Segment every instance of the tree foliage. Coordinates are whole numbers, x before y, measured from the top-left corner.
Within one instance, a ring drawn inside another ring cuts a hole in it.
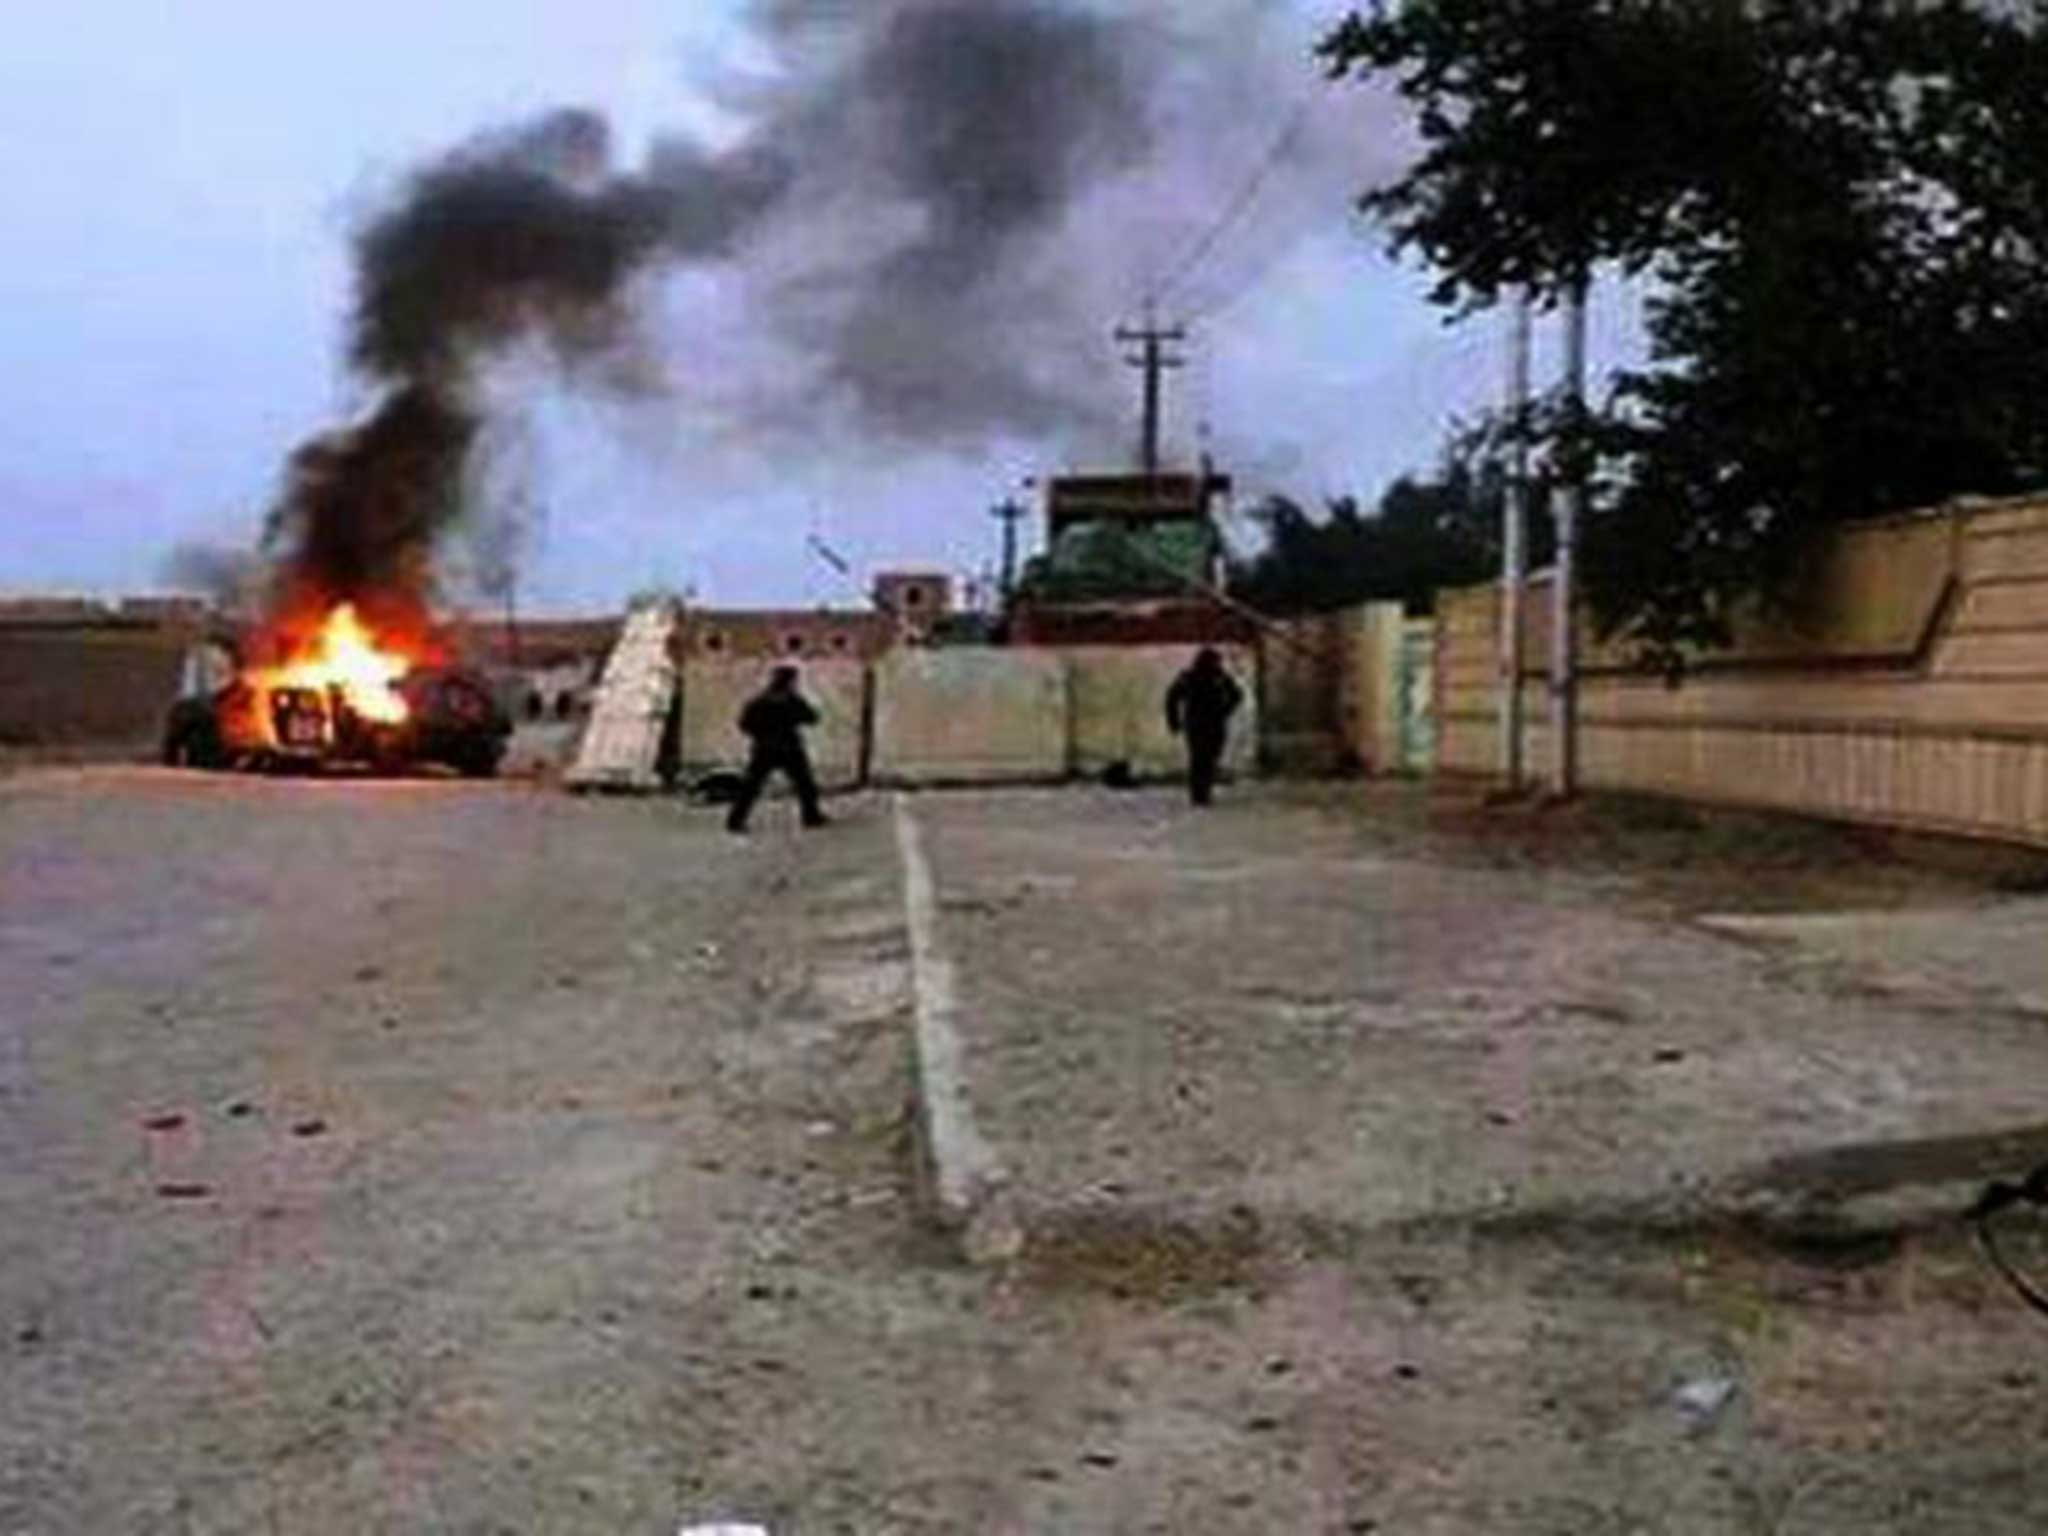
[[[1109,520],[1079,524],[1066,530],[1049,551],[1028,561],[1018,583],[1018,596],[1040,602],[1084,602],[1121,599],[1181,597],[1205,585],[1216,543],[1214,533],[1207,523],[1192,519],[1133,528]]]
[[[1332,498],[1319,519],[1289,497],[1271,495],[1251,514],[1264,533],[1264,548],[1231,570],[1231,594],[1261,612],[1279,617],[1331,611],[1369,601],[1399,601],[1412,613],[1427,612],[1438,589],[1483,581],[1497,566],[1501,486],[1469,463],[1453,462],[1434,480],[1403,477],[1386,491],[1374,516],[1363,514],[1355,497]]]
[[[2048,46],[2029,6],[1948,0],[1417,0],[1349,16],[1322,44],[1333,73],[1389,76],[1416,109],[1424,149],[1406,176],[1362,199],[1401,250],[1422,254],[1438,273],[1437,300],[1461,316],[1523,283],[1553,304],[1579,275],[1605,267],[1646,278],[1651,357],[1585,419],[1552,408],[1495,428],[1533,440],[1559,471],[1584,470],[1594,489],[1585,547],[1589,591],[1604,629],[1630,634],[1660,658],[1725,638],[1731,617],[1753,600],[1787,595],[1817,534],[1843,520],[2038,484],[2048,466],[2048,398],[2037,382],[2048,344]]]

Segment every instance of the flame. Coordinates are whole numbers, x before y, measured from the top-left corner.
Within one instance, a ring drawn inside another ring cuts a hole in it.
[[[282,666],[264,673],[263,680],[270,687],[302,687],[338,691],[351,709],[365,719],[390,725],[406,720],[409,705],[393,686],[411,670],[411,662],[405,656],[380,648],[351,603],[343,603],[333,608],[307,650]]]

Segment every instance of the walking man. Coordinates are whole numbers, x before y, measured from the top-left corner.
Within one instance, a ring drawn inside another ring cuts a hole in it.
[[[1208,806],[1227,739],[1229,720],[1243,702],[1242,690],[1224,666],[1216,649],[1204,646],[1189,667],[1176,678],[1165,697],[1168,728],[1186,738],[1189,760],[1189,789],[1193,805]]]
[[[767,687],[746,705],[738,721],[740,731],[751,740],[751,752],[743,784],[728,813],[727,829],[736,834],[745,832],[749,815],[770,773],[780,770],[788,777],[799,799],[803,826],[815,828],[828,822],[820,808],[818,790],[801,732],[819,721],[816,711],[797,689],[798,670],[795,666],[783,665],[774,669]]]

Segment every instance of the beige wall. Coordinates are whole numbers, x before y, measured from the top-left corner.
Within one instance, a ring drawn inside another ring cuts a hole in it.
[[[693,775],[718,768],[737,769],[747,761],[748,743],[738,730],[737,720],[746,702],[766,684],[773,660],[709,660],[693,654],[683,668],[681,761],[686,774]],[[860,781],[867,670],[859,660],[812,660],[801,665],[800,688],[820,714],[820,724],[805,734],[817,779],[827,787],[843,787]]]
[[[1262,637],[1259,699],[1262,712],[1261,759],[1267,766],[1281,771],[1322,773],[1335,769],[1347,750],[1341,707],[1345,684],[1348,613],[1294,618],[1269,625]]]
[[[1816,568],[1804,612],[1791,624],[1747,626],[1732,651],[1709,657],[1676,689],[1613,665],[1621,658],[1596,652],[1581,689],[1581,762],[1587,787],[1627,789],[2048,845],[2048,501],[1987,504],[1849,530]],[[1494,692],[1495,593],[1485,588],[1444,594],[1438,605],[1440,765],[1454,771],[1492,773],[1499,761]],[[1540,775],[1551,761],[1540,664],[1526,683],[1529,767]]]
[[[933,783],[1055,779],[1067,774],[1069,740],[1067,667],[1059,653],[1022,648],[984,649],[895,650],[875,665],[872,775],[882,782]]]
[[[1072,771],[1085,775],[1099,774],[1112,761],[1128,761],[1140,777],[1176,777],[1186,771],[1185,746],[1166,726],[1165,697],[1175,677],[1192,661],[1198,646],[1149,646],[1145,647],[1063,647],[1056,652],[1067,666],[1070,695]],[[1245,695],[1245,704],[1232,722],[1224,763],[1232,773],[1249,774],[1256,764],[1259,734],[1256,655],[1241,647],[1217,647]]]
[[[1341,660],[1335,682],[1338,691],[1337,720],[1342,739],[1354,763],[1367,774],[1396,773],[1403,767],[1401,745],[1400,657],[1404,619],[1400,604],[1374,603],[1335,615],[1337,643]]]

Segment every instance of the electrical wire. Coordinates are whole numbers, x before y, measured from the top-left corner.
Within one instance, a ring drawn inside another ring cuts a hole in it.
[[[1248,213],[1269,180],[1302,131],[1317,97],[1312,89],[1301,96],[1268,150],[1217,218],[1167,275],[1148,290],[1145,305],[1155,308],[1192,275],[1207,260],[1233,226]]]

